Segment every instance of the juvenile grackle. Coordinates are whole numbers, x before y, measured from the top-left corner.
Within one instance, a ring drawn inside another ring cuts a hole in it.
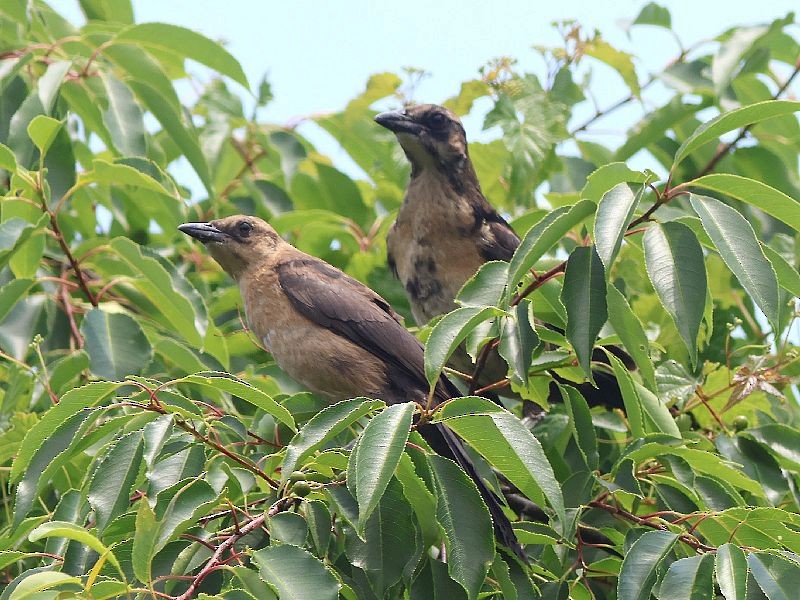
[[[394,132],[412,167],[411,175],[403,203],[387,238],[388,264],[404,287],[415,319],[419,325],[456,308],[454,299],[463,285],[485,262],[493,260],[510,261],[521,240],[507,222],[489,203],[484,196],[469,154],[465,131],[459,119],[445,107],[424,103],[401,111],[383,112],[374,118],[378,124]],[[589,383],[576,385],[590,404],[622,408],[622,399],[616,380],[607,372],[597,370],[595,374],[596,389]],[[498,355],[492,353],[475,388],[479,388],[505,377],[506,367]],[[460,370],[470,370],[466,352],[455,353],[451,365]],[[618,348],[608,349],[630,363],[626,354]],[[608,360],[599,349],[593,358],[602,362]],[[559,393],[551,393],[551,397],[560,398]]]
[[[332,401],[361,396],[377,398],[391,404],[406,402],[426,403],[429,389],[423,368],[423,346],[402,324],[399,317],[384,299],[367,287],[325,262],[302,252],[285,241],[265,222],[255,217],[238,215],[204,223],[186,223],[179,230],[203,242],[211,255],[238,284],[250,329],[264,344],[282,370],[313,392]],[[417,430],[438,454],[454,460],[474,481],[491,514],[497,540],[526,561],[524,552],[498,499],[479,476],[460,439],[443,424],[422,424]],[[434,393],[435,405],[460,394],[449,380],[441,376]]]

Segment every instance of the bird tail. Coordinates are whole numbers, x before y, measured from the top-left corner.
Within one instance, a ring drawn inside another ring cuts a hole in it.
[[[418,430],[435,451],[440,455],[455,461],[474,482],[489,511],[492,518],[495,537],[501,544],[509,549],[526,564],[530,563],[520,543],[517,538],[510,521],[503,511],[502,506],[497,496],[486,484],[478,473],[471,459],[466,452],[462,442],[452,431],[443,424],[428,424],[421,426]]]

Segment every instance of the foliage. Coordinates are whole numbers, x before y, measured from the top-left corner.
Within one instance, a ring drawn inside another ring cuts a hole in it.
[[[314,117],[365,173],[353,180],[292,128],[254,121],[230,84],[249,85],[237,61],[217,43],[172,24],[134,24],[129,1],[80,0],[88,23],[76,28],[41,0],[0,3],[0,269],[0,490],[0,574],[4,598],[53,597],[57,590],[99,599],[119,596],[260,598],[642,598],[792,598],[800,580],[800,437],[794,380],[800,372],[795,338],[788,336],[800,287],[798,272],[800,103],[784,99],[800,67],[791,18],[723,32],[711,42],[684,50],[664,69],[640,81],[632,57],[572,23],[561,24],[564,46],[540,49],[549,68],[545,75],[517,72],[511,60],[494,61],[447,103],[464,116],[480,97],[491,106],[485,126],[498,126],[499,140],[471,144],[471,154],[489,200],[510,216],[524,240],[510,264],[489,263],[464,290],[461,308],[419,334],[427,340],[426,373],[433,382],[461,339],[482,367],[494,344],[509,364],[507,384],[524,397],[544,405],[553,372],[568,380],[583,381],[600,346],[622,345],[637,364],[633,373],[611,352],[609,366],[620,382],[625,412],[589,407],[577,389],[562,386],[563,400],[535,425],[512,400],[505,411],[477,397],[456,398],[432,415],[462,436],[492,486],[505,479],[544,510],[514,523],[532,561],[529,567],[494,547],[487,509],[466,476],[447,460],[432,455],[412,426],[413,406],[388,408],[378,399],[357,398],[327,406],[289,381],[250,337],[241,319],[239,293],[209,257],[175,231],[179,223],[242,211],[263,216],[293,243],[368,283],[407,314],[407,303],[385,265],[384,235],[401,200],[409,169],[392,136],[372,123],[375,102],[403,102],[400,77],[380,73],[339,113]],[[577,125],[571,111],[592,95],[591,71],[602,64],[616,71],[630,92],[609,110],[638,103],[658,84],[671,96],[636,122],[616,149],[588,140],[604,111]],[[173,84],[187,77],[187,59],[215,71],[194,104],[183,106]],[[669,11],[649,3],[630,26],[671,28]],[[191,168],[204,188],[204,198],[190,198],[183,179]],[[655,172],[634,169],[642,156],[653,162]],[[260,85],[257,104],[270,101],[269,85]]]

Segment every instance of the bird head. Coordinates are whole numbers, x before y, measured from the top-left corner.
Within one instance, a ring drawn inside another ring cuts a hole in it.
[[[242,275],[252,264],[262,264],[269,259],[279,245],[284,242],[273,228],[260,218],[246,215],[235,215],[203,223],[186,223],[177,227],[180,231],[202,242],[212,256],[235,281]]]
[[[398,111],[383,112],[374,117],[377,123],[395,133],[400,144],[416,172],[429,168],[434,168],[445,173],[459,173],[468,163],[468,151],[465,131],[458,117],[445,107],[432,104],[421,104]]]

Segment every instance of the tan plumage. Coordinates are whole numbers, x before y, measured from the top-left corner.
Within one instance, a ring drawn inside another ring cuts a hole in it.
[[[423,346],[403,326],[398,316],[384,299],[368,288],[327,263],[298,250],[280,238],[268,224],[258,218],[239,215],[206,223],[191,223],[180,226],[180,230],[203,242],[213,257],[239,285],[250,328],[269,350],[282,370],[315,393],[332,401],[361,396],[379,398],[390,404],[405,402],[426,402],[428,387],[423,368]],[[478,475],[460,440],[443,424],[419,426],[418,430],[436,452],[457,462],[474,481],[491,513],[497,538],[525,560],[524,553],[497,498]],[[460,394],[443,376],[435,388],[434,401],[438,403]]]

